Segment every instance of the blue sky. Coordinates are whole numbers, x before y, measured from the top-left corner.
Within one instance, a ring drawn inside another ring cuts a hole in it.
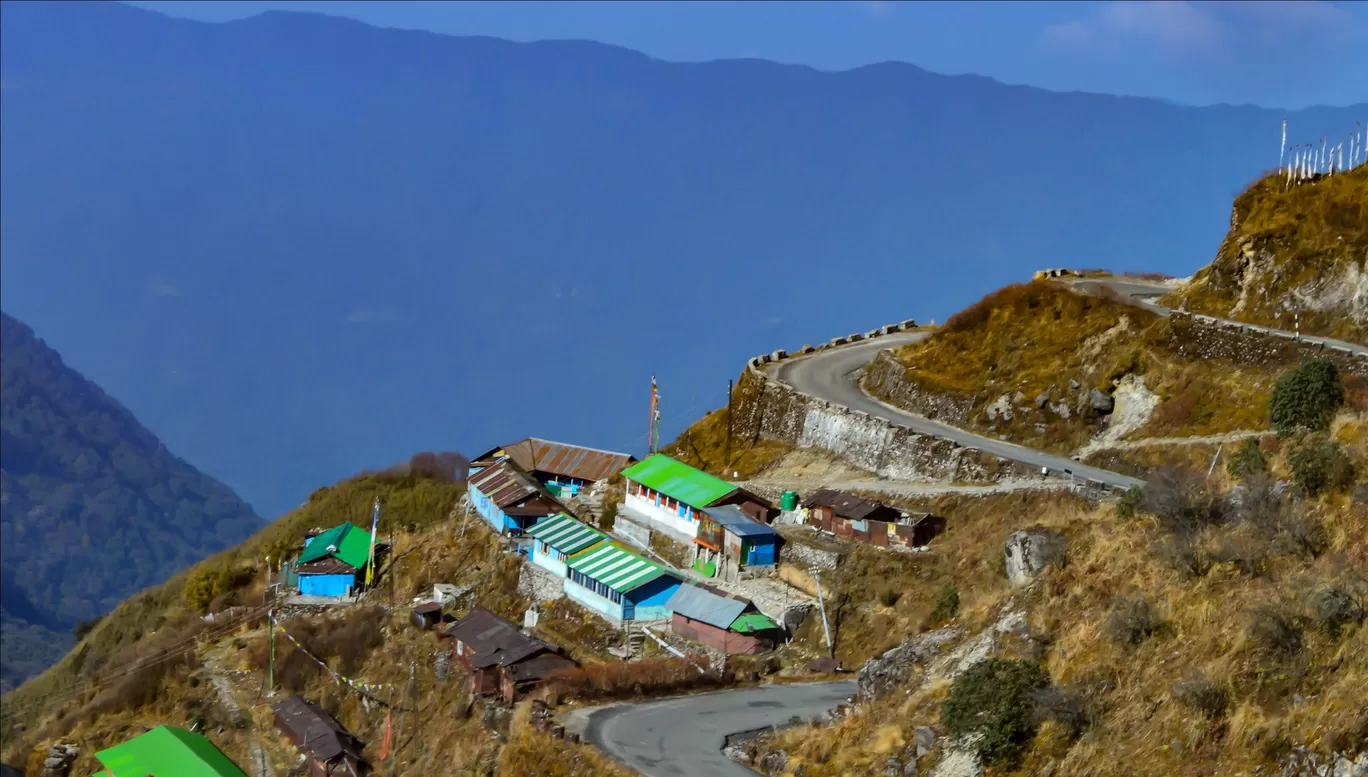
[[[1192,105],[1227,103],[1296,108],[1319,104],[1344,105],[1368,101],[1368,3],[1252,0],[1124,2],[893,2],[889,0],[842,2],[561,2],[406,2],[172,0],[129,3],[176,16],[222,22],[274,9],[303,10],[351,17],[380,26],[428,30],[455,35],[488,35],[512,40],[587,39],[624,46],[675,62],[751,56],[834,71],[889,60],[907,61],[938,73],[976,73],[1014,84],[1161,98]]]

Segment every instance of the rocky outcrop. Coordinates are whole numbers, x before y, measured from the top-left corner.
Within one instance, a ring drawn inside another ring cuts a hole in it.
[[[1306,748],[1294,748],[1292,753],[1285,762],[1278,777],[1368,777],[1368,751],[1361,752],[1356,756],[1342,754],[1320,755]]]
[[[79,749],[76,745],[66,744],[53,744],[50,749],[47,756],[44,760],[40,777],[69,777],[73,765],[80,753]]]
[[[906,683],[915,669],[925,667],[940,654],[943,648],[954,640],[961,632],[958,628],[948,627],[912,637],[880,656],[870,659],[862,666],[857,675],[857,699],[870,700]]]
[[[1041,571],[1062,558],[1066,545],[1062,536],[1052,533],[1018,531],[1009,536],[1004,547],[1004,557],[1007,577],[1011,585],[1019,587],[1027,584]]]

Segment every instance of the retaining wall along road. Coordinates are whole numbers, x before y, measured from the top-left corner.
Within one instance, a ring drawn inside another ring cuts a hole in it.
[[[1018,463],[931,435],[918,433],[884,419],[800,392],[770,376],[763,366],[792,358],[783,350],[749,360],[743,380],[753,382],[735,406],[734,433],[743,438],[779,441],[802,448],[818,448],[832,452],[858,467],[892,479],[914,481],[944,481],[968,483],[993,483],[1008,479],[1043,479],[1039,468]],[[801,355],[916,328],[912,320],[830,341],[817,349],[806,345],[797,352]]]
[[[1259,329],[1237,322],[1232,322],[1203,315],[1174,311],[1170,317],[1170,324],[1178,351],[1184,355],[1200,359],[1223,358],[1264,367],[1286,367],[1314,358],[1324,358],[1334,362],[1342,372],[1368,377],[1368,359],[1344,348],[1299,339],[1293,334]]]

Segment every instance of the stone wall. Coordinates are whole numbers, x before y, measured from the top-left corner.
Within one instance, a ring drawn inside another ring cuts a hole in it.
[[[891,404],[930,419],[941,421],[959,427],[967,427],[974,403],[974,397],[944,391],[934,392],[925,390],[907,377],[907,368],[890,351],[880,351],[866,369],[863,386],[871,394]]]
[[[1289,335],[1273,334],[1231,322],[1225,322],[1205,316],[1179,312],[1174,312],[1169,320],[1176,350],[1185,356],[1197,359],[1223,358],[1267,368],[1283,368],[1292,366],[1313,358],[1325,358],[1331,360],[1344,372],[1368,377],[1368,359],[1338,348],[1296,339]]]
[[[552,572],[529,561],[525,561],[521,567],[517,589],[519,595],[535,603],[555,600],[564,597],[563,579],[558,577]]]
[[[784,350],[751,359],[738,387],[734,409],[734,432],[740,439],[780,441],[801,448],[816,448],[831,451],[855,466],[895,480],[989,483],[1010,479],[1042,479],[1039,470],[960,445],[949,440],[917,432],[869,414],[801,393],[769,376],[763,366],[790,358]],[[909,329],[911,321],[833,340],[820,348],[805,346],[798,353],[808,353]],[[968,409],[949,401],[942,413],[967,415]],[[888,361],[880,369],[887,371],[896,361]]]
[[[836,569],[841,557],[839,552],[817,548],[800,542],[789,541],[782,546],[780,552],[780,561],[785,564],[790,564],[810,570],[814,569],[827,571]]]

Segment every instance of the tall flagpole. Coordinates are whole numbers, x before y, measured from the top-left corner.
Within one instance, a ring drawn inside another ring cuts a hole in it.
[[[1279,169],[1283,168],[1284,157],[1286,149],[1287,122],[1285,118],[1282,124],[1282,138],[1280,146],[1280,152]]]
[[[374,507],[369,558],[366,577],[366,586],[368,590],[373,582],[375,560],[376,538],[377,534],[380,503],[378,495],[375,500]]]

